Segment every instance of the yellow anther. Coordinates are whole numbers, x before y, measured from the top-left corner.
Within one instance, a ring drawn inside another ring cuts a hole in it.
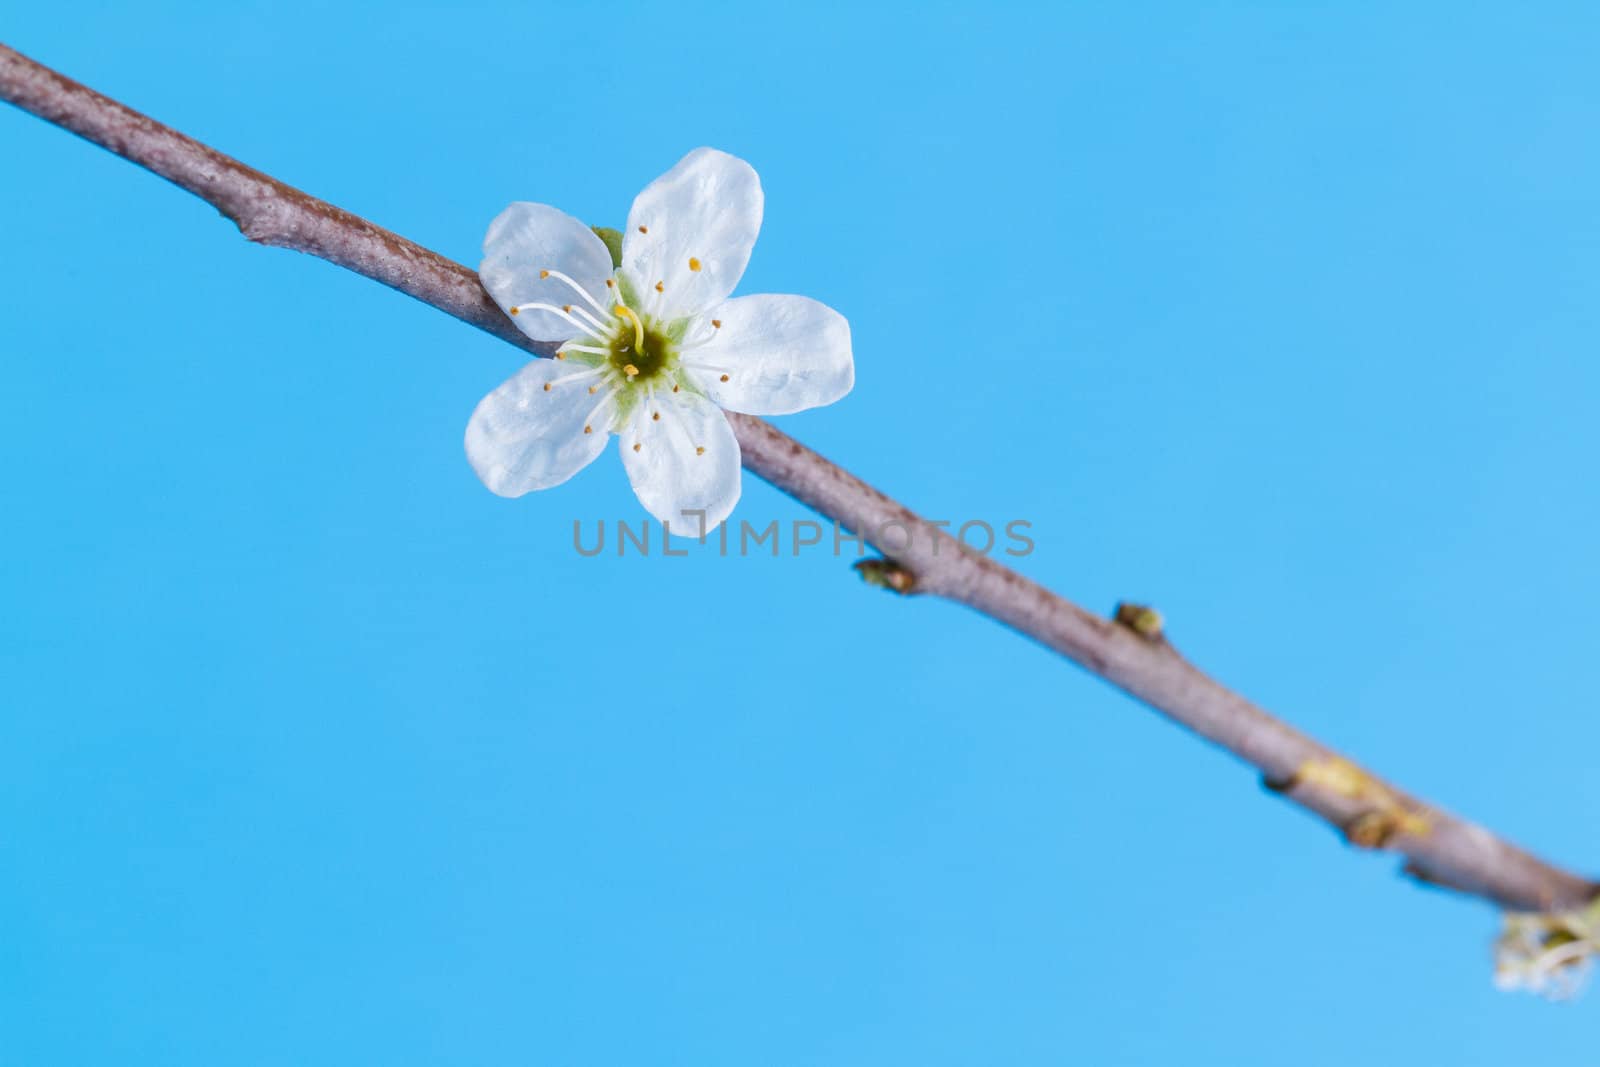
[[[630,308],[619,304],[613,311],[620,317],[624,316],[632,321],[634,327],[636,348],[642,347],[644,339],[644,332],[642,323],[637,314]]]
[[[701,261],[694,257],[690,257],[688,262],[689,268],[693,272],[697,272],[701,270]]]
[[[632,364],[626,364],[623,368],[624,373],[630,378],[637,376],[640,372],[636,366]]]
[[[594,394],[597,391],[598,387],[596,386],[591,386],[587,388],[590,395]]]
[[[519,306],[512,306],[509,310],[510,315],[515,316],[519,314]]]
[[[730,380],[730,376],[727,374],[723,374],[719,377],[721,382],[727,382]]]
[[[584,425],[583,431],[586,435],[592,432],[592,426],[588,425]]]
[[[659,412],[652,413],[652,421],[660,421],[660,416]]]
[[[541,280],[547,279],[550,275],[550,271],[546,269],[542,269],[539,274]]]
[[[712,322],[713,327],[719,329],[721,328],[722,324],[721,320],[717,319],[713,319]]]
[[[633,450],[638,453],[641,449],[641,443],[635,443],[633,446]]]
[[[570,314],[572,307],[569,303],[562,306],[563,312]]]
[[[547,382],[543,385],[543,390],[547,392],[551,391],[552,387],[551,383]]]
[[[664,291],[664,285],[662,281],[658,281],[654,287],[657,292],[660,293]]]
[[[613,288],[615,284],[614,279],[608,278],[605,280],[605,284],[608,289]]]
[[[557,351],[554,355],[555,360],[564,360],[566,357],[564,351]]]
[[[644,225],[640,225],[638,228],[638,232],[642,234],[648,233],[648,227]]]
[[[671,391],[676,394],[680,389],[680,385],[674,384]]]
[[[706,449],[702,446],[696,446],[696,455],[703,455]]]

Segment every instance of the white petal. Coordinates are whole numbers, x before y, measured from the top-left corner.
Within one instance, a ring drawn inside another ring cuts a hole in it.
[[[700,147],[641,192],[632,206],[623,239],[622,266],[642,293],[650,294],[645,306],[674,317],[695,312],[722,301],[733,291],[746,267],[761,224],[764,199],[757,173],[746,161],[713,149]],[[661,282],[662,295],[657,299],[652,288]]]
[[[733,510],[741,491],[740,446],[721,410],[703,398],[686,393],[657,395],[652,402],[641,402],[619,438],[624,463],[634,491],[645,508],[658,519],[669,523],[674,535],[697,536],[720,525]],[[651,417],[659,411],[659,421]]]
[[[694,338],[709,337],[703,345],[685,352],[682,359],[697,386],[723,408],[756,415],[780,415],[832,403],[850,392],[855,378],[848,320],[828,306],[806,297],[787,295],[753,295],[728,300],[705,312],[694,330]]]
[[[482,400],[469,421],[465,437],[467,458],[486,487],[498,495],[512,497],[563,483],[603,452],[609,436],[606,411],[594,416],[592,433],[583,433],[584,422],[596,408],[598,396],[590,394],[587,387],[599,379],[566,381],[556,385],[554,380],[583,372],[584,368],[562,361],[535,359]]]
[[[542,270],[561,271],[605,305],[605,282],[612,274],[611,257],[602,240],[579,220],[551,206],[519,201],[510,205],[492,222],[484,241],[484,257],[479,268],[481,282],[498,304],[509,313],[512,306],[535,302],[558,306],[573,304],[594,311],[572,287],[555,277],[539,278]],[[537,341],[566,341],[580,332],[579,328],[557,313],[527,310],[513,317],[520,330]]]

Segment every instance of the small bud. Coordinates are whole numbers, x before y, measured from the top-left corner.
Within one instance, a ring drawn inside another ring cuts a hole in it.
[[[915,591],[915,577],[913,573],[892,560],[877,558],[857,561],[853,566],[867,584],[879,588],[887,589],[902,595],[910,594]]]
[[[1160,612],[1152,607],[1126,602],[1118,602],[1114,614],[1114,621],[1128,628],[1147,640],[1154,641],[1162,638],[1164,626],[1164,619]]]

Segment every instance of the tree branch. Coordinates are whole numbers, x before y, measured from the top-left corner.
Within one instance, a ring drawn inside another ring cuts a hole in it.
[[[867,536],[893,567],[891,588],[938,596],[967,605],[1052,649],[1258,769],[1269,786],[1334,825],[1356,846],[1387,849],[1405,857],[1407,872],[1427,883],[1474,894],[1513,910],[1556,910],[1580,907],[1600,893],[1600,884],[1556,868],[1486,830],[1433,807],[1374,777],[1217,682],[1186,661],[1161,637],[1159,615],[1127,605],[1112,620],[1095,616],[989,558],[963,549],[956,540],[880,492],[759,418],[729,413],[747,468],[819,513]],[[537,355],[549,355],[554,346],[532,342],[489,300],[474,271],[242,164],[0,45],[0,98],[124,157],[216,206],[252,241],[312,254],[384,284]]]

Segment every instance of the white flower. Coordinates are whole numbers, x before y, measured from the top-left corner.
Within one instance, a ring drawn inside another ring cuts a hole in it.
[[[548,205],[515,202],[493,221],[485,239],[480,278],[491,295],[535,341],[562,342],[554,360],[536,359],[486,397],[469,420],[465,441],[468,459],[487,488],[508,498],[563,483],[601,454],[611,433],[620,436],[623,462],[636,494],[648,512],[687,535],[714,528],[730,515],[740,495],[740,449],[722,409],[759,415],[784,414],[831,403],[851,390],[854,375],[849,328],[841,314],[800,295],[729,296],[746,268],[763,216],[763,196],[757,174],[745,161],[705,147],[692,152],[638,195],[629,214],[617,270],[604,241],[582,222]]]

